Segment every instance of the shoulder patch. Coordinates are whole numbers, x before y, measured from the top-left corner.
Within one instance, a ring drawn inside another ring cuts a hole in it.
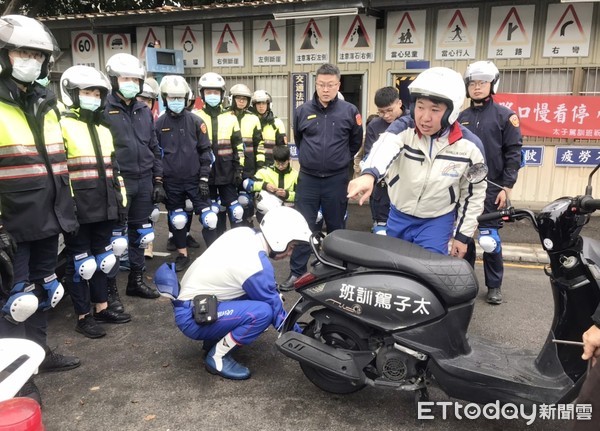
[[[520,123],[518,116],[515,114],[513,114],[509,119],[509,120],[514,127],[519,127]]]
[[[356,118],[356,123],[358,126],[362,126],[362,117],[360,113],[358,113],[355,118]]]
[[[316,114],[312,114],[312,115],[307,116],[307,120],[316,118],[317,116]]]
[[[201,125],[200,129],[203,134],[207,134],[207,127],[205,123],[203,122]]]

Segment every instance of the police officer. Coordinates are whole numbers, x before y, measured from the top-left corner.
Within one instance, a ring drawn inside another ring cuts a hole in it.
[[[470,107],[464,110],[459,116],[458,121],[479,137],[482,141],[489,170],[488,179],[503,187],[499,189],[491,183],[487,187],[484,214],[506,207],[512,189],[517,179],[521,161],[522,138],[518,116],[511,110],[494,102],[493,97],[499,87],[499,71],[492,61],[479,61],[470,64],[464,74],[464,78],[467,94],[471,101]],[[491,304],[501,304],[502,298],[501,287],[504,269],[503,264],[501,241],[498,230],[503,226],[501,221],[480,223],[479,230],[479,242],[484,250],[483,259],[485,282],[488,289],[487,302]],[[472,242],[465,257],[473,266],[476,258],[475,246]]]
[[[36,342],[47,351],[46,357],[40,366],[40,371],[59,371],[71,369],[80,365],[79,358],[63,356],[51,351],[47,345],[47,310],[55,306],[62,297],[64,290],[54,272],[57,264],[58,238],[61,231],[72,232],[78,228],[71,191],[62,136],[56,104],[56,96],[40,85],[34,85],[35,80],[47,76],[50,56],[59,52],[58,45],[49,30],[34,18],[8,14],[0,19],[0,150],[4,156],[0,160],[0,204],[2,213],[0,223],[0,250],[14,255],[14,284],[8,293],[0,299],[0,337],[25,338]],[[31,397],[40,401],[39,391],[31,379],[17,395]]]
[[[251,102],[253,111],[260,119],[264,144],[264,162],[265,166],[270,166],[273,162],[273,148],[277,145],[287,145],[287,139],[285,127],[283,122],[279,117],[275,116],[271,108],[272,99],[269,93],[264,90],[257,90],[253,93]]]
[[[109,129],[101,125],[102,109],[111,87],[107,77],[92,67],[78,65],[69,68],[61,75],[60,84],[62,103],[69,109],[62,113],[61,122],[67,155],[67,160],[80,228],[77,233],[64,235],[68,259],[65,274],[65,285],[70,294],[78,319],[75,330],[89,338],[99,338],[107,334],[96,322],[115,323],[125,323],[131,320],[130,315],[108,309],[108,274],[118,265],[111,242],[112,228],[120,218],[123,224],[126,219],[126,197],[124,185],[116,161],[112,137]],[[90,311],[90,301],[95,304],[93,317]]]
[[[225,80],[218,74],[211,71],[201,76],[198,85],[198,91],[204,103],[204,109],[192,111],[205,121],[215,160],[212,166],[209,179],[209,187],[211,200],[215,202],[220,201],[224,211],[220,211],[218,215],[219,219],[217,229],[213,231],[202,230],[206,244],[210,245],[215,239],[225,231],[227,214],[232,226],[240,226],[243,220],[243,209],[237,200],[239,188],[243,180],[243,170],[238,153],[238,149],[242,144],[239,122],[232,111],[223,111],[222,106],[225,90]]]
[[[296,207],[304,216],[313,231],[317,229],[316,222],[319,209],[321,207],[328,233],[344,227],[347,204],[346,191],[349,179],[349,167],[353,157],[362,144],[363,135],[361,115],[356,107],[338,97],[341,75],[338,67],[331,64],[324,64],[316,71],[316,91],[312,99],[299,107],[294,118],[294,138],[299,154],[300,169],[296,197]],[[290,261],[290,275],[281,287],[288,290],[297,278],[305,272],[311,249],[307,244],[296,247]]]
[[[188,338],[205,341],[203,348],[206,352],[205,367],[208,372],[233,380],[242,380],[250,377],[250,370],[230,356],[234,349],[251,344],[272,324],[278,331],[286,316],[281,297],[277,290],[273,266],[268,258],[279,260],[287,258],[297,242],[308,242],[311,232],[302,215],[293,209],[280,206],[269,211],[261,223],[259,231],[246,227],[230,230],[213,243],[201,256],[197,258],[184,275],[179,290],[176,274],[165,264],[158,269],[154,280],[163,295],[172,297],[176,324]],[[193,312],[193,300],[198,295],[216,295],[218,320],[202,324],[196,322]]]
[[[367,125],[364,146],[364,159],[367,158],[374,144],[393,122],[404,114],[402,102],[399,98],[399,93],[397,89],[391,86],[381,88],[376,91],[374,98],[374,102],[377,107],[377,117],[370,121]],[[387,183],[383,180],[377,183],[370,200],[370,204],[373,223],[372,232],[379,234],[385,234],[388,215],[390,207],[390,201],[387,188]],[[399,134],[402,130],[395,132]]]
[[[212,158],[211,144],[208,138],[206,125],[202,119],[185,109],[190,89],[184,78],[180,76],[168,75],[161,79],[160,92],[166,112],[156,120],[157,138],[164,153],[163,160],[164,185],[167,195],[165,205],[168,212],[169,227],[173,234],[173,241],[179,253],[175,261],[176,272],[182,271],[190,264],[186,245],[189,222],[189,216],[185,209],[185,199],[190,199],[193,205],[194,214],[199,215],[204,229],[215,230],[217,222],[217,214],[211,210],[210,193],[208,183]]]
[[[145,103],[153,113],[157,113],[158,114],[158,110],[154,110],[160,93],[159,84],[155,79],[151,77],[147,77],[144,82],[142,89],[142,92],[137,95],[137,100]],[[154,115],[156,117],[159,115]]]
[[[125,53],[118,53],[109,58],[106,64],[106,71],[112,86],[112,91],[108,96],[104,112],[104,120],[110,129],[113,136],[117,159],[127,192],[128,212],[127,232],[129,244],[128,253],[131,269],[126,290],[126,295],[152,299],[160,297],[156,290],[146,284],[143,277],[144,265],[143,249],[155,239],[152,224],[149,219],[155,204],[164,201],[165,194],[162,182],[162,171],[161,154],[156,137],[151,112],[146,104],[137,100],[136,96],[141,92],[146,70],[141,61],[132,55]],[[122,305],[118,299],[115,278],[109,285],[112,296],[109,301],[116,311],[122,311]]]

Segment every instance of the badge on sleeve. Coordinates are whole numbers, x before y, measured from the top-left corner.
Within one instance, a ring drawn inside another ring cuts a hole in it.
[[[202,123],[200,128],[202,133],[205,134],[207,134],[207,128],[205,123]]]
[[[355,118],[356,118],[356,123],[358,126],[362,126],[362,117],[360,113],[358,114],[357,114]]]
[[[513,114],[509,119],[509,120],[514,127],[519,127],[520,124],[518,116],[515,114]]]

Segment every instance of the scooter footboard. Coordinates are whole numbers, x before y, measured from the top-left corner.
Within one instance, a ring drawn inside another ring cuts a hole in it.
[[[369,351],[355,351],[335,348],[321,342],[305,335],[295,332],[288,332],[281,335],[276,342],[277,348],[285,355],[304,364],[323,370],[358,384],[362,384],[366,382],[367,378],[363,371],[365,366],[374,359],[376,353]]]

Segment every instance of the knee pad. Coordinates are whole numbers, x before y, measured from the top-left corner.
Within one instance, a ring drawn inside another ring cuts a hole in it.
[[[199,217],[201,222],[204,227],[210,230],[216,229],[218,222],[218,217],[216,213],[209,207],[202,210],[202,211]]]
[[[157,223],[159,219],[160,213],[159,207],[155,205],[149,217],[149,220],[153,223]]]
[[[179,283],[175,269],[175,265],[172,263],[163,263],[157,270],[154,277],[154,282],[160,294],[173,300],[177,299],[179,292]]]
[[[74,262],[75,272],[73,276],[73,282],[80,282],[83,280],[87,280],[91,279],[93,275],[97,268],[96,260],[91,256],[87,253],[83,253],[74,257]]]
[[[121,230],[116,230],[112,232],[111,242],[112,244],[113,253],[115,256],[120,257],[127,250],[128,246],[128,239],[126,233]]]
[[[190,199],[186,199],[185,202],[184,211],[187,212],[193,212],[194,209],[192,201]]]
[[[498,233],[498,229],[492,228],[479,228],[479,238],[478,242],[482,249],[487,253],[499,253],[501,249],[501,239]]]
[[[188,221],[188,217],[186,212],[182,209],[177,209],[173,211],[169,211],[169,219],[174,228],[178,230],[184,229]]]
[[[245,209],[249,207],[251,203],[251,197],[245,192],[240,192],[240,194],[238,196],[238,201],[241,206]]]
[[[136,246],[140,248],[148,248],[149,244],[153,242],[155,236],[153,227],[150,223],[142,225],[139,229],[138,227],[136,230],[138,234],[138,238],[136,242]]]
[[[244,212],[242,207],[237,200],[234,200],[230,205],[228,209],[229,216],[231,224],[236,224],[242,222],[243,220],[243,212]]]
[[[57,278],[54,273],[52,276],[45,279],[42,286],[45,291],[47,295],[47,299],[38,305],[40,310],[45,311],[51,308],[54,308],[62,298],[64,295],[64,288]]]
[[[250,193],[253,191],[253,187],[255,182],[253,179],[247,178],[245,179],[244,179],[242,183],[242,187],[249,193]]]
[[[372,232],[379,235],[387,235],[387,226],[386,222],[375,222],[372,229]]]
[[[34,293],[35,285],[30,283],[20,282],[15,285],[10,292],[10,295],[2,309],[2,310],[6,315],[5,317],[10,321],[14,323],[19,323],[23,322],[36,312],[39,305],[39,301],[37,297]]]
[[[117,261],[116,257],[111,248],[102,253],[96,256],[96,260],[97,268],[106,274],[109,274],[115,265]]]
[[[214,201],[211,201],[211,209],[214,213],[218,214],[221,210],[220,203],[216,201],[212,200]]]

